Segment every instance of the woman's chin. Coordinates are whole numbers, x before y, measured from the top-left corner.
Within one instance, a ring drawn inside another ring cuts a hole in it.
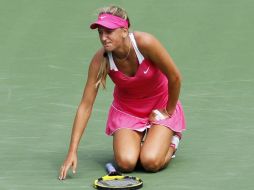
[[[106,43],[108,44],[104,44],[103,46],[106,52],[107,50],[109,52],[113,50],[113,47],[111,43]]]
[[[114,50],[110,47],[105,47],[104,45],[104,50],[107,52],[112,52]]]

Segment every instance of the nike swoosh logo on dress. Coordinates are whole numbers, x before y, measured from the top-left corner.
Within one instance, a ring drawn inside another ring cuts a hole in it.
[[[150,65],[147,69],[147,70],[144,71],[144,74],[147,74],[150,68]]]

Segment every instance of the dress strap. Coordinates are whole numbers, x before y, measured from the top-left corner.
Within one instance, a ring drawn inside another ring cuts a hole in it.
[[[107,54],[109,59],[110,66],[110,70],[118,71],[118,70],[113,59],[112,52],[108,52]]]
[[[133,46],[138,59],[140,65],[143,61],[144,59],[144,57],[139,50],[137,44],[133,33],[129,33],[129,36]]]
[[[131,43],[134,49],[139,62],[140,65],[143,62],[144,58],[144,57],[139,50],[137,46],[137,44],[133,33],[129,33],[129,38],[130,36]],[[111,70],[118,71],[118,70],[113,59],[113,57],[112,52],[108,52],[107,54],[109,59],[110,69]]]

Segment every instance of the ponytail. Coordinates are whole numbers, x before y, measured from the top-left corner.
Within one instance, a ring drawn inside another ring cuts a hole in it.
[[[97,76],[97,80],[95,85],[97,89],[100,86],[101,84],[104,90],[106,87],[106,79],[108,71],[108,63],[106,51],[103,55],[103,59],[101,63],[99,71]]]

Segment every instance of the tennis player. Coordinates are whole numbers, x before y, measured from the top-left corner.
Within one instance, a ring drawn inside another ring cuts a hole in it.
[[[81,101],[75,117],[68,154],[60,170],[59,179],[65,179],[68,171],[71,166],[74,174],[77,166],[77,152],[79,143],[82,135],[87,125],[98,90],[99,86],[105,87],[107,74],[111,78],[115,85],[114,91],[113,95],[114,99],[109,110],[106,128],[106,135],[113,135],[113,148],[115,161],[120,170],[127,172],[133,171],[138,161],[146,171],[152,172],[156,172],[167,166],[174,155],[181,137],[181,132],[186,129],[183,110],[179,98],[181,82],[181,76],[179,71],[169,54],[157,39],[153,35],[143,32],[129,32],[130,22],[126,11],[119,7],[115,6],[111,6],[102,9],[98,15],[98,19],[90,25],[90,29],[97,29],[102,46],[95,54],[90,63],[87,80]]]

